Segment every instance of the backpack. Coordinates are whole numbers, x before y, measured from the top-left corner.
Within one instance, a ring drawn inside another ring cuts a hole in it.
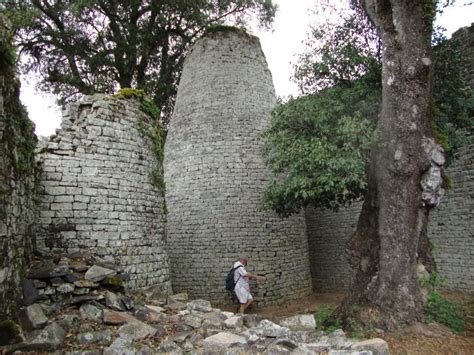
[[[230,291],[233,291],[237,282],[239,281],[240,277],[239,275],[239,278],[236,283],[235,281],[234,283],[234,274],[237,269],[243,266],[241,265],[240,265],[235,268],[232,268],[229,272],[226,277],[226,289]]]

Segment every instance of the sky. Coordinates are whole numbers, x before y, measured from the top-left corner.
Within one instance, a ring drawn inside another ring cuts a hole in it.
[[[273,24],[273,31],[265,31],[254,28],[252,32],[259,37],[272,75],[277,95],[284,97],[298,94],[297,86],[290,79],[293,72],[292,65],[296,60],[296,55],[303,52],[304,48],[303,42],[309,29],[310,24],[315,21],[311,11],[317,1],[313,0],[272,0],[280,6]],[[54,103],[54,97],[41,92],[37,92],[34,87],[34,82],[29,82],[22,77],[21,99],[27,108],[30,117],[36,125],[36,134],[42,136],[48,136],[54,133],[56,128],[60,127],[61,117],[60,111]],[[443,14],[437,18],[436,24],[446,27],[446,33],[448,37],[459,28],[470,25],[474,20],[474,6],[472,0],[457,0],[455,6],[446,8]],[[338,0],[341,4],[344,0]]]

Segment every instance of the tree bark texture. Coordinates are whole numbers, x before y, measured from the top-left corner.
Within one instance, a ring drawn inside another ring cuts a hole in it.
[[[433,0],[365,0],[358,2],[379,30],[383,44],[383,68],[382,72],[383,92],[382,110],[377,129],[379,141],[369,173],[369,186],[356,231],[347,245],[347,251],[354,273],[349,294],[335,313],[347,326],[351,319],[363,324],[389,329],[397,328],[401,324],[423,320],[423,300],[417,280],[418,247],[423,249],[424,258],[429,260],[429,252],[424,249],[429,209],[439,203],[439,199],[432,203],[428,202],[421,182],[436,169],[437,178],[444,160],[439,157],[437,165],[433,161],[432,154],[442,154],[441,148],[434,143],[431,122],[432,74],[431,43]],[[440,185],[434,186],[435,194],[440,194]]]

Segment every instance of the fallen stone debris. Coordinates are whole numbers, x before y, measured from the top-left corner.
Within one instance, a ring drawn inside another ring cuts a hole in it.
[[[314,315],[297,315],[284,319],[277,324],[253,314],[241,315],[214,308],[208,300],[189,300],[186,294],[166,295],[157,287],[131,292],[126,290],[124,286],[127,276],[118,266],[100,259],[83,254],[60,256],[45,255],[32,263],[24,287],[24,298],[26,305],[21,311],[19,325],[8,323],[10,335],[0,337],[0,353],[42,352],[72,355],[171,354],[311,354],[352,355],[389,354],[387,343],[383,339],[357,340],[348,338],[341,329],[331,334],[317,331]]]

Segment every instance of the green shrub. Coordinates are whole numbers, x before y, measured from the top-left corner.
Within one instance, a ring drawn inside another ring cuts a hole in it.
[[[466,318],[462,303],[447,300],[435,291],[431,291],[428,295],[425,307],[425,311],[427,315],[427,321],[431,322],[435,321],[446,326],[451,330],[458,333],[466,330]]]
[[[334,319],[330,317],[334,309],[329,306],[324,306],[315,314],[316,328],[318,330],[323,331],[328,333],[332,333],[336,330],[342,328],[342,322],[338,319]]]

